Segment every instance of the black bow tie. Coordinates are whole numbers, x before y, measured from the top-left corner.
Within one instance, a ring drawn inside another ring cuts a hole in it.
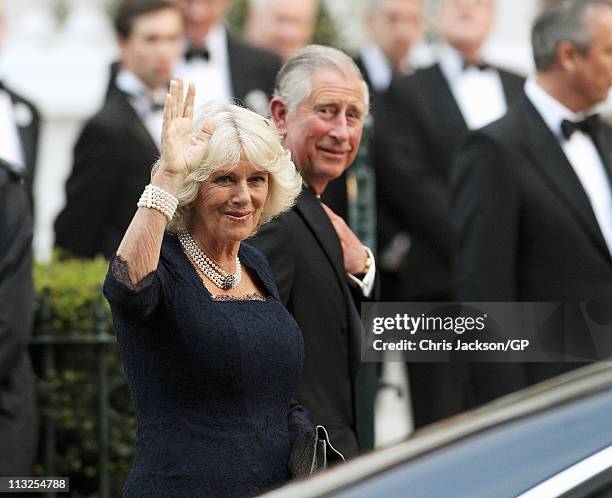
[[[484,62],[474,63],[465,60],[464,59],[462,68],[464,72],[465,71],[471,68],[474,68],[483,71],[490,69],[491,67],[488,63]]]
[[[576,122],[564,119],[561,124],[561,127],[564,137],[569,140],[574,132],[578,130],[590,136],[594,141],[599,125],[599,114],[593,114],[580,121]]]
[[[153,112],[158,112],[163,110],[164,109],[164,105],[163,103],[159,103],[155,101],[151,101],[150,104],[150,111]]]
[[[201,47],[190,45],[185,53],[185,57],[186,61],[190,61],[194,58],[199,58],[207,61],[210,59],[210,55],[209,50],[205,47]]]

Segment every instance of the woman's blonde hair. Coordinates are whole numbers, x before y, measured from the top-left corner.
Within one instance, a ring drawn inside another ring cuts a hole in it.
[[[187,229],[191,218],[193,205],[199,191],[200,183],[206,180],[220,167],[235,167],[241,160],[245,159],[255,166],[269,173],[268,193],[257,228],[292,207],[302,188],[302,179],[291,159],[290,152],[283,147],[280,134],[269,120],[247,109],[231,104],[220,102],[212,102],[206,104],[203,110],[199,111],[194,120],[194,133],[198,135],[203,127],[209,128],[215,123],[206,154],[198,167],[187,175],[177,195],[179,202],[175,215],[168,225],[168,231],[179,232]],[[160,166],[159,160],[152,168],[152,177]]]

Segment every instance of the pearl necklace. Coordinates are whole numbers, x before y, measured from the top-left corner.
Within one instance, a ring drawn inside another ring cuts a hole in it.
[[[186,231],[178,233],[178,238],[181,245],[184,250],[190,257],[201,271],[218,287],[225,290],[231,289],[238,285],[241,280],[241,265],[238,256],[236,256],[236,270],[234,274],[229,274],[214,263],[200,248],[188,232]]]

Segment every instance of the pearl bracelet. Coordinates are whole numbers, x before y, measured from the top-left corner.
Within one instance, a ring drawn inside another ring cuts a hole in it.
[[[144,207],[157,210],[163,213],[167,218],[169,222],[172,218],[178,205],[178,199],[164,190],[156,186],[149,184],[145,188],[137,204],[138,207]]]

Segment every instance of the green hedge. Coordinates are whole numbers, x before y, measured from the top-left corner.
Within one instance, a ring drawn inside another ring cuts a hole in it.
[[[41,422],[39,456],[35,468],[36,475],[49,475],[44,462],[45,423],[52,419],[56,427],[56,475],[70,477],[72,497],[97,497],[99,472],[98,415],[98,357],[95,344],[60,344],[53,346],[55,367],[49,372],[45,371],[44,345],[32,345],[32,355],[35,369],[39,377],[38,386],[39,410]],[[50,263],[36,264],[34,269],[37,319],[33,341],[41,339],[43,335],[53,341],[61,341],[65,338],[95,341],[98,331],[113,331],[109,307],[101,293],[101,286],[109,263],[101,258],[93,260],[60,259],[56,253]],[[111,387],[108,407],[111,490],[112,496],[120,496],[123,482],[131,465],[135,436],[135,419],[120,363],[116,343],[101,346],[108,352],[104,357]]]

